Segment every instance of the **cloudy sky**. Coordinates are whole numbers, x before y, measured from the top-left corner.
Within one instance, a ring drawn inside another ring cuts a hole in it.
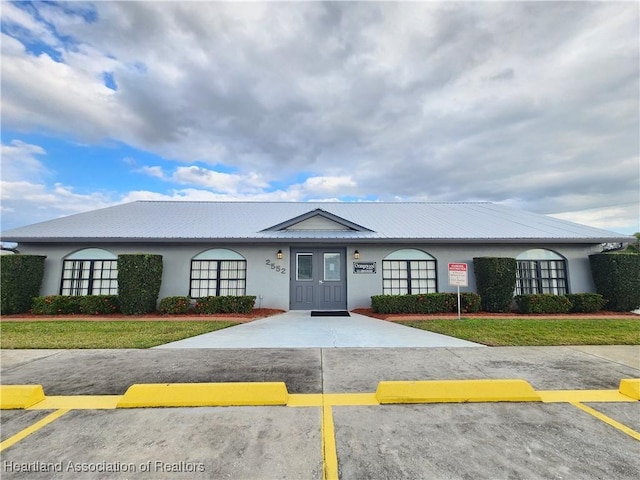
[[[639,232],[640,150],[640,15],[638,2],[438,2],[408,3],[348,2],[228,3],[206,2],[110,2],[2,3],[2,171],[2,230],[133,200],[370,201],[490,201],[623,233]]]

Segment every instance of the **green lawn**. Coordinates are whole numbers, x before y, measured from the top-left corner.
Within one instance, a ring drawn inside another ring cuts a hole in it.
[[[4,321],[0,323],[0,347],[4,349],[131,348],[147,348],[232,326],[238,323],[225,321],[168,321],[48,321],[20,322]],[[406,325],[492,346],[604,345],[640,345],[640,319],[512,319],[474,318],[470,319],[427,320],[398,322]]]
[[[49,321],[20,322],[2,321],[0,325],[0,348],[5,349],[56,349],[147,348],[236,325],[236,322],[222,321],[203,322],[197,321]]]
[[[640,319],[528,319],[462,318],[464,319],[428,320],[397,322],[408,326],[443,334],[491,346],[541,346],[574,345],[640,345]]]

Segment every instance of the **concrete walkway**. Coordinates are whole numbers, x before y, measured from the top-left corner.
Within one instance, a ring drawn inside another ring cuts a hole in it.
[[[310,317],[310,311],[291,311],[281,314],[221,330],[162,345],[154,348],[284,348],[381,347],[482,347],[483,345],[435,333],[424,331],[353,313],[348,317]]]

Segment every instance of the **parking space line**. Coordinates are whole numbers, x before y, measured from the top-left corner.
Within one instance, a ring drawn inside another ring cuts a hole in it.
[[[332,407],[329,403],[322,406],[322,442],[323,464],[323,480],[338,480],[338,464],[336,443]]]
[[[638,401],[615,390],[555,390],[551,391],[538,391],[543,403],[552,403],[563,402],[567,403],[578,402],[634,402]]]
[[[116,409],[118,403],[121,399],[123,395],[103,395],[97,396],[81,395],[75,396],[47,396],[40,402],[32,406],[27,408],[27,410],[36,410],[73,409],[84,410],[88,409],[92,410],[105,409]]]
[[[12,446],[38,430],[53,422],[71,410],[67,409],[60,409],[50,414],[14,435],[0,443],[0,452]]]
[[[333,406],[376,406],[381,404],[377,399],[375,393],[336,393],[334,394],[324,394],[326,403]]]
[[[640,441],[640,434],[634,430],[621,423],[594,409],[579,402],[569,402],[577,408],[589,414],[626,434],[639,441]]]
[[[321,407],[323,404],[324,394],[289,394],[287,405],[289,407]]]
[[[375,393],[329,393],[325,394],[290,394],[288,399],[287,406],[292,407],[319,407],[324,405],[339,406],[357,406],[380,405],[375,396]]]

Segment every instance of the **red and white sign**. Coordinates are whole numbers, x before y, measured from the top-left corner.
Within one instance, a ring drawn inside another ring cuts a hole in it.
[[[449,285],[454,286],[468,286],[468,267],[466,263],[448,263]]]

